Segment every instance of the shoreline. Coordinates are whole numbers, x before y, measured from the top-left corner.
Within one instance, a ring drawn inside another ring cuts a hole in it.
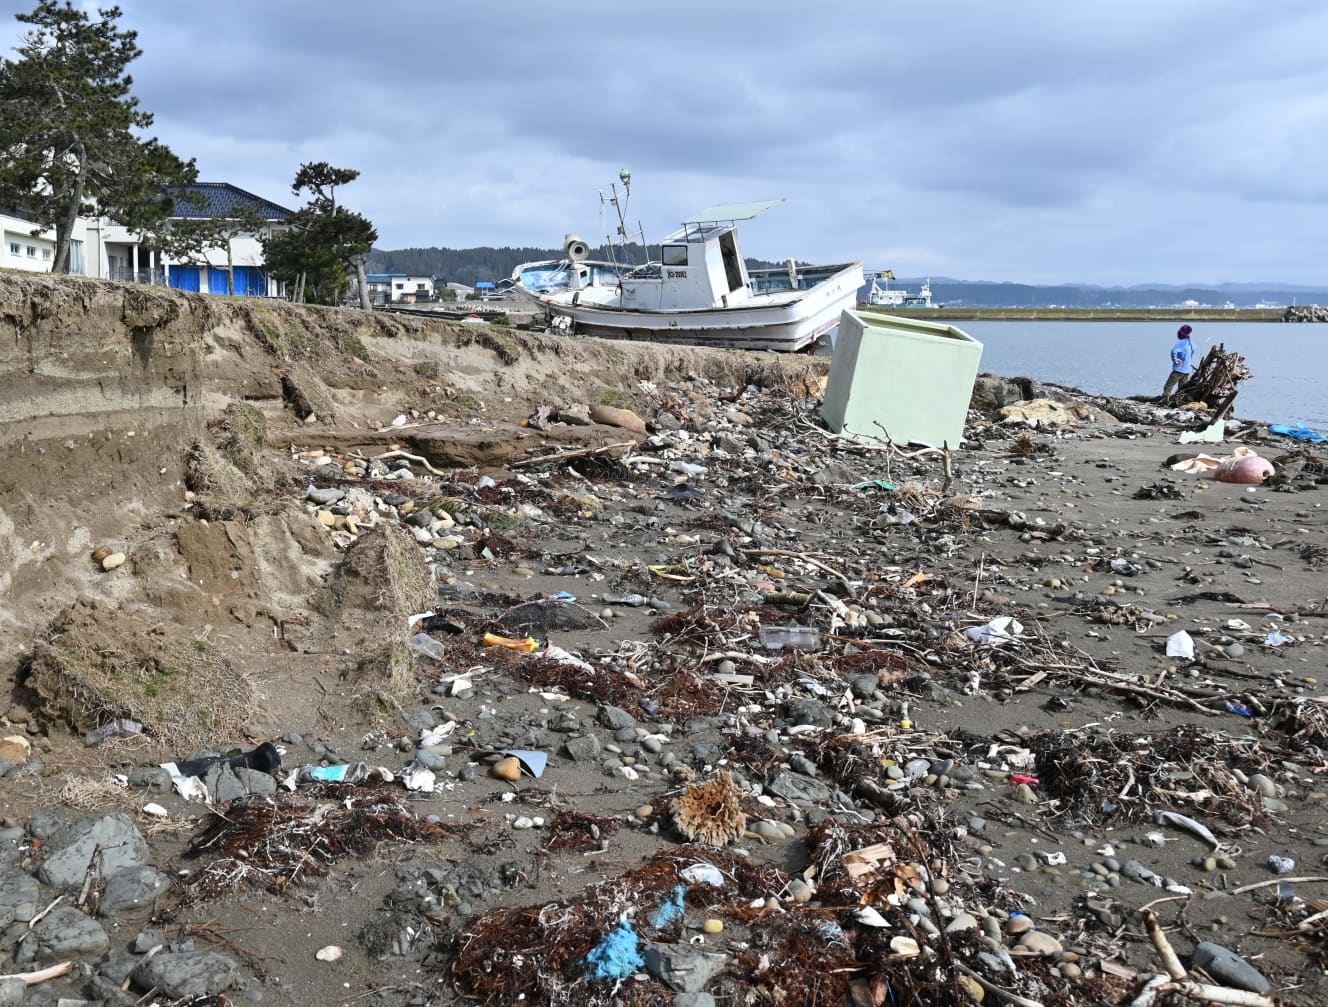
[[[1006,320],[1045,321],[1136,321],[1283,322],[1287,308],[1192,309],[1172,308],[1037,308],[1015,307],[965,308],[959,307],[908,308],[896,307],[889,309],[860,306],[859,311],[939,321]]]

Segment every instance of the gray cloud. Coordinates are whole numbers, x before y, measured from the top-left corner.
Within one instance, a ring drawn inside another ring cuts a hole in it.
[[[829,260],[857,259],[904,274],[1035,281],[1176,282],[1234,279],[1319,282],[1328,148],[1328,65],[1321,53],[1328,12],[1309,1],[1197,0],[994,4],[960,0],[928,5],[678,0],[664,8],[613,3],[470,5],[404,0],[374,6],[310,0],[230,0],[222,14],[158,0],[122,0],[124,26],[136,29],[145,55],[133,67],[136,94],[156,117],[153,131],[181,155],[196,157],[204,179],[231,181],[283,203],[299,162],[322,159],[362,170],[344,198],[376,221],[382,245],[557,244],[566,230],[602,236],[597,192],[625,165],[634,171],[633,214],[656,240],[683,215],[711,202],[787,196],[790,202],[744,231],[749,254]],[[0,44],[9,49],[17,38],[12,2],[1,7]]]

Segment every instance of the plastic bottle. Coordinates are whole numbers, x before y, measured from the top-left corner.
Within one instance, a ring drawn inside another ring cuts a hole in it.
[[[111,738],[129,736],[140,734],[144,731],[142,723],[129,719],[116,719],[88,733],[84,740],[85,745],[91,747]]]
[[[769,650],[778,650],[786,648],[796,650],[818,650],[821,646],[820,632],[816,628],[795,625],[781,626],[771,626],[761,625],[759,631],[762,646]]]
[[[440,662],[445,656],[445,651],[442,645],[427,633],[423,632],[414,635],[411,640],[411,646],[416,654]]]
[[[363,780],[368,777],[369,768],[366,762],[328,766],[303,766],[297,772],[297,779],[301,781],[324,782],[355,783]]]

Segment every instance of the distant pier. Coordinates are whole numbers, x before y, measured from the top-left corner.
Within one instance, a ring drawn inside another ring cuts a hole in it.
[[[1083,308],[1061,307],[1034,308],[1024,307],[907,307],[895,306],[890,308],[863,307],[858,310],[941,321],[1003,320],[1052,321],[1138,321],[1283,322],[1288,308]]]

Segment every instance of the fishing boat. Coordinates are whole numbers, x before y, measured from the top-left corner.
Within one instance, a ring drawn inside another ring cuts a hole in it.
[[[894,279],[893,273],[887,270],[872,278],[867,300],[867,306],[889,308],[929,308],[937,306],[933,303],[929,279],[925,281],[917,294],[909,294],[904,288],[891,288],[888,282]]]
[[[635,265],[614,261],[590,261],[588,243],[572,234],[564,242],[564,259],[520,264],[512,273],[512,290],[546,312],[553,330],[608,337],[779,351],[801,351],[835,328],[844,309],[853,307],[864,278],[861,262],[816,266],[791,261],[773,268],[749,268],[740,253],[736,224],[759,217],[784,200],[766,201],[712,206],[683,220],[681,227],[660,242],[660,259]],[[619,236],[626,236],[624,204],[614,185],[612,197],[600,197],[619,211]],[[630,176],[623,172],[625,198]]]

